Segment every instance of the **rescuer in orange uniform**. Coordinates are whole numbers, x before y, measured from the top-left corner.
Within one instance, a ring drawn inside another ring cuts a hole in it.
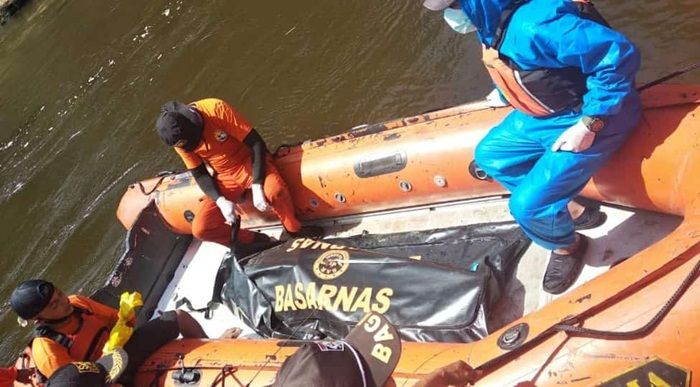
[[[276,168],[262,138],[244,117],[223,100],[210,97],[187,105],[174,101],[168,102],[162,106],[156,126],[159,135],[166,144],[173,147],[192,173],[197,183],[207,196],[192,223],[192,233],[197,239],[217,242],[226,245],[230,245],[231,227],[235,217],[233,201],[238,200],[246,188],[251,188],[254,207],[263,212],[272,209],[290,235],[299,236],[302,226],[296,216],[291,196],[285,183]],[[253,243],[256,234],[242,229],[238,237],[241,243]],[[304,236],[318,236],[320,229],[307,227]],[[206,163],[214,170],[215,176],[211,176],[207,169]]]
[[[10,303],[13,310],[21,319],[35,321],[35,336],[31,343],[32,357],[38,370],[43,376],[48,377],[64,365],[77,361],[94,361],[102,356],[102,350],[109,337],[110,331],[118,319],[118,311],[84,296],[76,295],[67,296],[51,283],[43,280],[35,279],[21,282],[12,293]],[[207,336],[197,321],[184,311],[176,310],[163,312],[159,317],[147,322],[134,330],[133,334],[124,347],[131,360],[124,376],[128,380],[147,357],[163,345],[179,336],[194,338],[206,338]],[[231,337],[238,336],[234,332]]]

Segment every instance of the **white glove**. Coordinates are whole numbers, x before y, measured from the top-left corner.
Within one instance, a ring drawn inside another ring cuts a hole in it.
[[[576,153],[584,151],[591,147],[595,139],[596,133],[591,131],[579,120],[575,125],[564,131],[554,143],[551,149],[553,151],[568,151]]]
[[[269,207],[264,195],[263,189],[261,184],[253,184],[251,188],[252,190],[252,197],[254,206],[261,212],[266,212]]]
[[[234,223],[235,218],[234,211],[234,202],[230,201],[223,196],[221,196],[216,200],[216,204],[219,208],[225,220],[225,223],[230,225]]]
[[[509,106],[509,103],[502,96],[498,89],[494,88],[486,97],[486,100],[489,107],[493,107],[495,108]]]

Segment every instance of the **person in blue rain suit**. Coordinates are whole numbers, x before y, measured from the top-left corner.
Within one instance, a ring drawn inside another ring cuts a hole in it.
[[[640,66],[640,56],[636,47],[624,35],[610,27],[589,1],[553,0],[424,0],[423,5],[428,9],[444,12],[444,20],[456,31],[464,34],[475,32],[483,47],[482,59],[497,88],[486,98],[498,104],[511,105],[516,109],[486,135],[478,145],[475,152],[476,164],[511,192],[510,212],[524,231],[534,242],[552,251],[543,280],[543,290],[553,294],[562,293],[574,283],[583,266],[582,257],[588,245],[586,237],[575,232],[575,224],[567,207],[591,177],[624,142],[640,119],[641,105],[635,86],[635,76]]]

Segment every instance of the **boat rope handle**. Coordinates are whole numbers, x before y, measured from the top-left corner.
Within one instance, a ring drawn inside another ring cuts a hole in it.
[[[568,324],[557,324],[548,328],[519,347],[513,349],[482,364],[474,369],[479,375],[480,378],[494,371],[504,365],[513,358],[536,346],[558,332],[563,332],[567,334],[567,338],[574,337],[584,337],[597,339],[618,340],[626,340],[635,339],[643,336],[649,334],[649,331],[656,327],[689,288],[695,280],[700,272],[700,259],[674,293],[654,317],[646,324],[640,328],[626,332],[620,332],[597,330],[585,328],[579,326],[583,321],[578,317],[574,317],[568,320]]]
[[[278,345],[277,349],[272,355],[268,356],[266,362],[259,368],[255,374],[245,386],[245,387],[249,387],[255,379],[260,373],[269,363],[272,359],[276,359],[276,356],[279,351],[286,346]],[[315,309],[294,329],[288,337],[290,338],[294,338],[296,334],[304,325],[311,317],[315,317],[316,313],[319,310]]]
[[[212,383],[210,387],[217,387],[220,383],[221,387],[225,387],[225,382],[226,378],[230,376],[237,383],[239,387],[244,387],[244,385],[235,375],[238,369],[239,368],[229,365],[222,367],[220,372]]]
[[[152,189],[147,192],[146,192],[145,188],[142,183],[143,182],[138,182],[139,187],[141,191],[144,196],[148,196],[150,195],[157,190],[167,176],[168,175],[162,175],[155,184]]]
[[[581,327],[578,322],[571,321],[569,324],[560,324],[553,326],[556,330],[567,333],[567,339],[573,337],[583,337],[595,339],[620,340],[629,340],[638,338],[647,335],[649,331],[655,328],[668,313],[671,309],[690,286],[697,276],[700,269],[700,262],[699,260],[691,271],[671,297],[648,323],[641,327],[632,331],[622,332],[598,330]],[[546,366],[554,357],[563,346],[566,341],[565,339],[550,355],[531,381],[534,383]]]
[[[222,373],[226,373],[226,376],[230,376],[234,378],[241,387],[245,386],[240,380],[233,375],[234,373],[238,371],[238,367],[231,365],[226,365],[222,367],[218,366],[205,366],[196,365],[189,367],[184,367],[188,370],[196,370],[200,371],[215,370],[221,371],[213,382],[211,386],[214,387],[219,383],[224,387],[226,385],[219,379]],[[182,371],[182,367],[159,367],[158,368],[143,371],[139,371],[139,373],[143,373],[154,372],[154,378],[151,382],[150,387],[158,387],[160,378],[168,372],[171,371]],[[178,362],[185,358],[178,357]]]
[[[584,337],[597,339],[620,340],[629,340],[638,338],[646,335],[659,324],[672,308],[680,299],[697,277],[700,270],[700,259],[679,287],[652,319],[643,326],[632,331],[622,332],[599,330],[591,329],[572,324],[558,324],[554,326],[554,330],[565,332],[571,336],[576,337]]]

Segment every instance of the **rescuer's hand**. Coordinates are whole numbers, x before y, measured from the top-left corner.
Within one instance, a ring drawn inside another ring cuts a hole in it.
[[[251,188],[252,192],[253,204],[259,211],[263,212],[267,211],[268,207],[269,207],[264,195],[263,189],[261,184],[253,184]]]
[[[225,220],[225,223],[230,225],[234,223],[235,218],[234,209],[234,203],[230,201],[223,196],[221,196],[216,200],[216,204],[219,208]]]
[[[481,371],[476,371],[466,363],[463,361],[459,360],[437,369],[430,373],[415,385],[414,387],[433,387],[464,386],[475,383],[481,376]]]
[[[509,102],[505,100],[497,88],[495,88],[486,96],[486,100],[488,104],[488,106],[496,108],[498,107],[502,107],[509,106]]]
[[[596,134],[588,129],[587,126],[580,121],[578,121],[575,125],[564,131],[554,143],[551,149],[553,151],[568,151],[576,153],[584,151],[591,147],[594,141]]]
[[[235,327],[227,329],[226,329],[220,336],[219,338],[224,339],[234,339],[239,337],[242,332],[243,331],[239,328]]]

